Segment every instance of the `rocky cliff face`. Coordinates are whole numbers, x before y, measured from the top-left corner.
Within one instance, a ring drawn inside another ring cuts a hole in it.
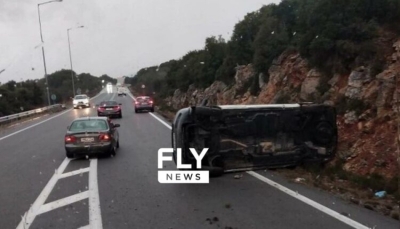
[[[397,110],[397,95],[400,95],[400,89],[395,90],[400,77],[400,39],[393,43],[392,49],[388,51],[387,68],[377,75],[373,75],[371,69],[363,66],[356,67],[349,75],[341,75],[337,74],[332,77],[328,77],[315,69],[310,69],[306,60],[295,52],[286,52],[277,58],[269,70],[269,79],[266,84],[264,75],[255,75],[251,65],[237,67],[234,84],[230,86],[218,81],[214,82],[211,86],[205,89],[197,89],[192,84],[186,92],[176,90],[173,96],[166,99],[167,104],[175,109],[179,109],[186,106],[198,104],[206,97],[213,98],[219,104],[255,104],[288,103],[310,101],[335,105],[340,113],[338,121],[340,140],[338,157],[346,161],[344,168],[349,171],[364,175],[375,173],[391,178],[397,174],[397,163],[396,142],[397,124],[396,120]],[[256,96],[252,96],[249,89],[254,77],[258,78],[260,93]]]

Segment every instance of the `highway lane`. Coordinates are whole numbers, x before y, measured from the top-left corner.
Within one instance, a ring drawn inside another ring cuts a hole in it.
[[[84,112],[88,111],[93,112],[93,109],[83,109],[81,110],[73,110],[41,124],[28,129],[11,136],[6,135],[1,137],[0,146],[0,152],[2,164],[0,171],[2,175],[0,179],[1,186],[0,199],[0,225],[5,228],[15,228],[20,221],[22,216],[29,208],[33,203],[65,157],[65,152],[63,148],[63,141],[66,128],[74,118],[85,114]],[[97,102],[103,99],[109,98],[113,95],[103,93],[93,100]],[[26,127],[17,131],[25,129]]]
[[[123,118],[113,120],[120,124],[121,146],[115,158],[99,158],[97,171],[102,223],[104,228],[264,228],[268,225],[272,228],[351,228],[345,224],[320,211],[245,173],[243,178],[239,180],[233,179],[232,174],[213,179],[209,185],[189,185],[159,184],[157,178],[157,152],[159,148],[170,147],[170,130],[148,113],[135,114],[132,105],[132,99],[128,97],[118,97],[114,95],[102,94],[95,102],[112,97],[123,104]],[[0,193],[0,206],[8,206],[0,208],[0,223],[6,228],[15,228],[19,222],[23,213],[30,207],[65,158],[63,146],[63,137],[66,127],[74,118],[89,110],[89,115],[95,115],[94,109],[72,111],[20,133],[0,141],[0,152],[11,152],[2,154],[3,165],[0,169],[3,175],[1,179],[2,189]],[[370,226],[379,225],[375,228],[398,228],[398,222],[358,207],[347,204],[325,193],[295,184],[291,184],[278,176],[271,177],[272,173],[258,172],[261,174],[286,186],[339,212],[351,213],[351,218]],[[35,218],[31,228],[78,228],[89,224],[89,199],[84,199],[40,215]],[[88,190],[90,173],[83,173],[57,181],[46,203],[62,198],[82,193]],[[90,167],[91,160],[81,159],[68,162],[65,172],[69,172]],[[168,163],[166,168],[175,169],[174,163]],[[211,219],[211,223],[206,219]]]
[[[159,148],[170,147],[170,130],[147,113],[134,114],[133,109],[130,105],[132,101],[125,99],[123,103],[126,110],[132,109],[131,113],[125,111],[124,118],[121,122],[121,150],[114,160],[99,160],[99,187],[101,199],[102,213],[105,217],[103,221],[105,228],[202,228],[206,227],[216,228],[220,227],[247,228],[264,228],[267,224],[274,228],[297,228],[300,224],[309,228],[350,228],[350,227],[318,210],[301,202],[274,188],[246,174],[241,180],[233,179],[231,174],[211,180],[210,185],[170,185],[157,183],[157,152]],[[372,226],[379,225],[383,228],[397,228],[398,222],[381,217],[376,217],[376,214],[365,211],[360,211],[360,208],[343,203],[335,198],[337,212],[360,213],[359,219]],[[317,192],[309,192],[306,188],[300,191],[327,203],[332,199],[329,195],[322,195]],[[217,217],[218,221],[210,225],[207,218],[211,219]],[[166,168],[175,169],[174,163],[169,163]]]
[[[54,118],[55,118],[71,111],[73,109],[67,109],[57,113],[51,114],[47,114],[33,118],[17,122],[14,123],[8,126],[0,126],[0,140],[5,136],[9,135],[13,133],[18,132],[25,129],[30,127],[31,126],[35,126]],[[93,101],[98,101],[105,97],[103,96],[106,96],[106,93],[101,93],[95,97],[92,98]]]

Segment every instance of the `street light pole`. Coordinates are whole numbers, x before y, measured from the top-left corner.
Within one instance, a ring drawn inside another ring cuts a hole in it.
[[[38,11],[39,22],[40,30],[40,34],[42,45],[42,54],[43,58],[44,68],[46,83],[47,96],[48,100],[48,104],[49,106],[51,105],[50,100],[49,88],[48,79],[46,63],[44,47],[44,42],[42,33],[42,29],[40,13],[40,6],[46,4],[53,2],[62,2],[62,0],[55,0],[51,1],[40,3],[37,5]]]
[[[73,95],[75,98],[75,91],[74,80],[73,67],[72,62],[71,51],[70,42],[69,33],[70,29],[67,29],[68,42],[69,48],[69,56],[70,60],[71,72],[72,85],[73,91]]]
[[[71,28],[67,29],[68,42],[69,48],[69,56],[70,60],[71,72],[72,85],[73,89],[73,95],[75,98],[75,89],[74,78],[73,67],[72,60],[71,49],[70,40],[69,31],[73,29],[74,28]],[[80,27],[75,27],[78,28],[84,28],[84,26],[78,26]]]

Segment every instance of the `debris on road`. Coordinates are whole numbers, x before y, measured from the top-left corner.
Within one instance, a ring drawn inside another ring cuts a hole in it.
[[[244,176],[242,174],[238,174],[234,176],[234,179],[240,179]]]

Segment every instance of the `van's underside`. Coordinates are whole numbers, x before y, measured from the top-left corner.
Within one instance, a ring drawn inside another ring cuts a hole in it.
[[[197,152],[201,152],[203,148],[209,148],[202,165],[223,168],[224,172],[258,168],[287,167],[295,166],[307,161],[318,162],[323,162],[332,158],[336,151],[337,138],[336,115],[333,108],[325,106],[308,106],[294,109],[265,108],[221,110],[216,108],[202,107],[192,108],[190,116],[191,121],[182,126],[182,143],[184,162],[195,163],[194,157],[190,153],[189,148],[195,148]]]

